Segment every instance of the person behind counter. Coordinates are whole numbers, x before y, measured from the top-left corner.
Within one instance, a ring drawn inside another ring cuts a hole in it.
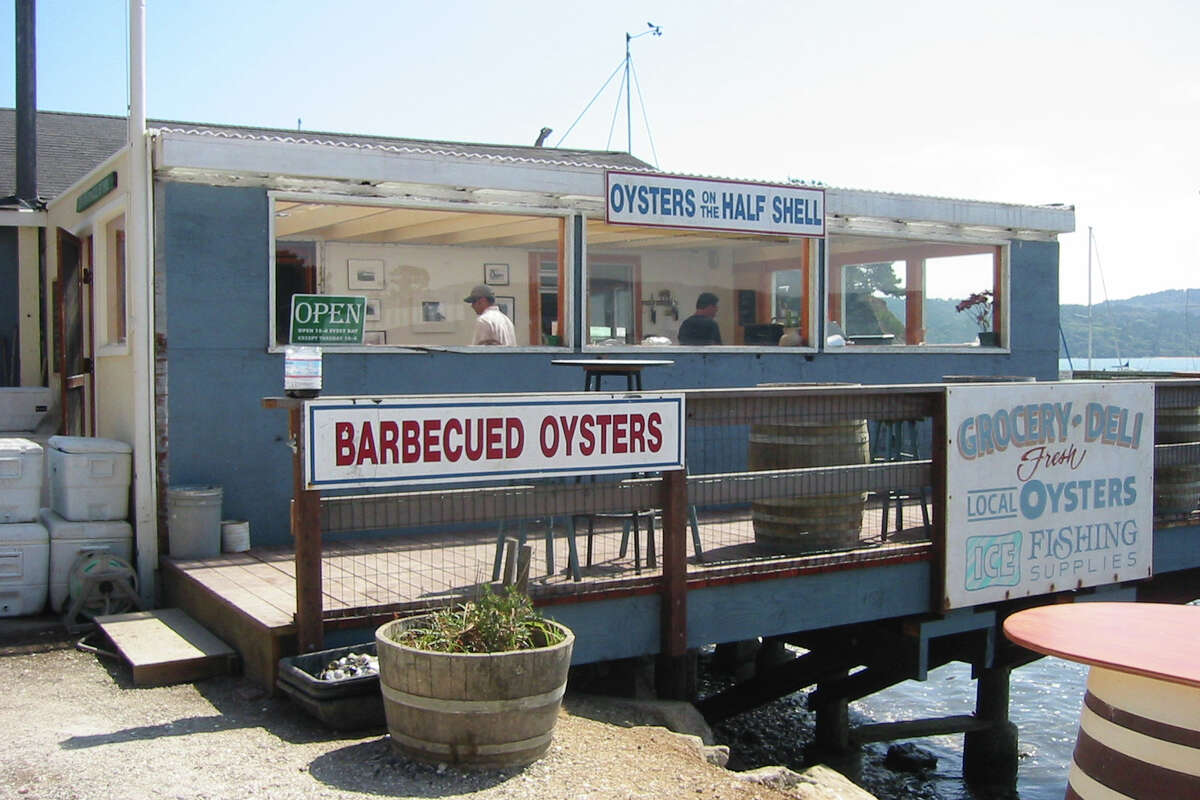
[[[476,285],[464,301],[472,306],[478,316],[475,324],[472,345],[491,345],[516,346],[515,332],[512,322],[495,304],[495,296],[493,290],[488,285]]]
[[[702,292],[696,302],[696,311],[680,325],[678,336],[679,345],[718,345],[722,344],[720,329],[714,318],[718,311],[719,298],[711,292]]]

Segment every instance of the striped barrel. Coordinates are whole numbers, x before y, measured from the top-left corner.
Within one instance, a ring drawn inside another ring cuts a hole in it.
[[[547,752],[565,689],[575,636],[566,627],[550,622],[567,634],[564,642],[548,647],[483,654],[431,652],[396,643],[395,633],[428,620],[422,616],[388,622],[375,631],[381,686],[390,738],[394,749],[418,761],[474,767],[522,766],[533,762]]]
[[[1124,798],[1175,800],[1200,797],[1200,688],[1095,666],[1090,670],[1065,800],[1113,800]]]

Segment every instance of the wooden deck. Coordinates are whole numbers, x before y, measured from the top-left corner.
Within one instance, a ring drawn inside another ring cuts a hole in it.
[[[341,629],[367,629],[389,618],[467,599],[480,584],[492,580],[498,533],[495,528],[446,534],[411,535],[382,538],[354,537],[322,544],[323,625],[327,633]],[[183,609],[239,651],[247,676],[273,690],[279,658],[296,653],[296,594],[294,550],[282,547],[262,547],[212,558],[188,560],[163,559],[163,582],[167,603]],[[784,572],[843,570],[890,559],[927,556],[930,548],[920,527],[881,537],[878,514],[866,513],[858,549],[801,556],[770,554],[755,545],[751,521],[744,514],[704,515],[698,530],[704,551],[698,559],[688,536],[688,584],[766,579]],[[545,523],[529,525],[526,540],[533,550],[529,593],[539,605],[595,600],[604,596],[658,593],[662,562],[648,563],[648,537],[642,530],[640,571],[634,568],[632,536],[625,553],[621,554],[622,525],[610,519],[596,528],[592,544],[592,562],[589,566],[586,528],[581,521],[575,532],[581,580],[574,581],[568,571],[570,536],[560,520],[548,541]],[[654,550],[661,552],[660,537]]]

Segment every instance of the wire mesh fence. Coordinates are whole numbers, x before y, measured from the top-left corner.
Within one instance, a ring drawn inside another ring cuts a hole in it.
[[[811,559],[852,559],[866,552],[938,542],[944,511],[944,396],[938,387],[872,387],[825,385],[686,391],[686,512],[681,531],[689,576],[720,569],[769,570]],[[352,616],[380,609],[442,605],[470,596],[481,584],[502,578],[508,539],[530,548],[530,593],[545,596],[614,590],[654,591],[663,574],[663,510],[668,500],[662,475],[652,473],[561,478],[394,493],[326,496],[321,501],[323,603],[326,616]],[[1161,422],[1155,452],[1157,484],[1155,527],[1166,527],[1200,521],[1195,504],[1200,490],[1200,387],[1159,385],[1155,400]]]
[[[930,539],[933,519],[930,452],[935,391],[882,392],[853,386],[707,390],[687,393],[687,494],[683,536],[689,573],[734,564],[752,565]],[[330,496],[322,498],[323,597],[326,616],[352,615],[379,608],[444,604],[470,595],[480,584],[502,578],[508,538],[530,548],[530,590],[532,594],[581,593],[603,588],[652,585],[662,572],[664,487],[658,473],[550,479],[409,492]]]
[[[689,501],[697,510],[706,543],[704,562],[746,561],[833,553],[878,546],[887,541],[929,540],[932,534],[931,395],[897,394],[889,398],[851,387],[805,389],[780,387],[732,397],[689,397],[688,443]]]

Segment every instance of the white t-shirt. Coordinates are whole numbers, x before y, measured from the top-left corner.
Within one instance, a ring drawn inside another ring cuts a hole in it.
[[[513,323],[497,306],[492,305],[477,317],[474,330],[473,345],[493,345],[516,346],[516,341]]]

